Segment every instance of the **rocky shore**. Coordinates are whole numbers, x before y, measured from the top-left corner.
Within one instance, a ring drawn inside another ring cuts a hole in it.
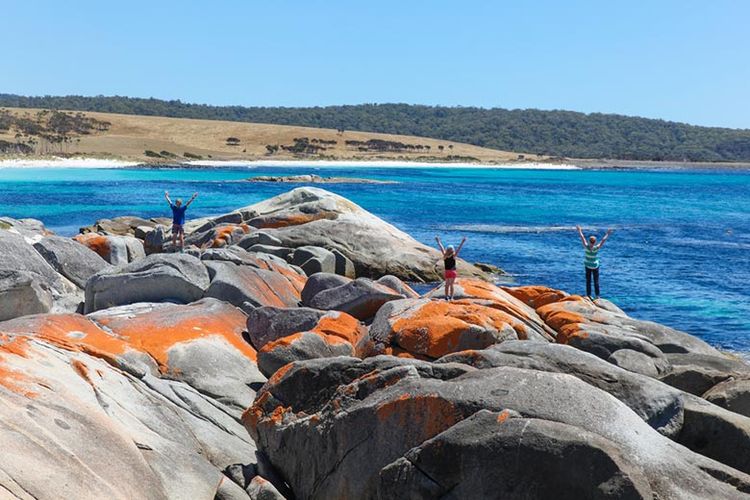
[[[542,286],[497,287],[481,267],[461,261],[454,302],[444,302],[440,286],[420,297],[407,283],[440,281],[440,254],[345,199],[318,188],[298,188],[261,203],[187,224],[186,253],[173,253],[168,220],[127,217],[97,221],[72,239],[53,235],[37,220],[0,218],[0,443],[0,484],[5,497],[26,499],[79,498],[177,499],[482,498],[638,498],[643,499],[750,498],[750,364],[722,353],[690,334],[630,317],[606,299],[594,301]]]
[[[314,174],[302,174],[304,175],[282,176],[258,176],[245,179],[249,182],[286,183],[321,184],[397,184],[397,181],[379,180],[361,178],[339,177],[324,177]]]

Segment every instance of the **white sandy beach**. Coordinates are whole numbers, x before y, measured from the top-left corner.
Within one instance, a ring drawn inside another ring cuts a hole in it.
[[[389,168],[470,168],[542,170],[578,170],[578,166],[566,164],[557,164],[533,162],[525,163],[490,164],[474,163],[443,163],[400,161],[386,161],[382,160],[372,161],[335,160],[255,160],[251,161],[235,160],[198,160],[177,163],[178,166],[191,167],[265,167],[269,168],[302,167],[336,168],[340,167]],[[17,158],[0,160],[0,168],[120,168],[151,165],[142,162],[100,158],[64,158],[55,157],[47,159],[29,159]],[[156,163],[151,166],[162,166]]]
[[[509,169],[552,170],[578,170],[578,166],[566,164],[555,164],[534,162],[524,163],[491,164],[475,163],[446,163],[380,160],[367,161],[355,160],[262,160],[250,161],[197,160],[186,162],[186,165],[206,167],[238,166],[257,167],[322,167],[326,168],[347,167],[388,168],[476,168]]]
[[[0,168],[116,168],[131,167],[143,164],[139,162],[111,159],[87,158],[66,158],[54,157],[47,159],[29,159],[17,158],[0,160]]]

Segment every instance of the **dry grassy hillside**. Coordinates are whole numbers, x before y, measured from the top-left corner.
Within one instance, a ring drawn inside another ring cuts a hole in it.
[[[77,114],[79,118],[98,125],[84,132],[68,132],[65,140],[45,139],[45,132],[20,133],[18,126],[11,125],[7,130],[0,129],[0,141],[28,143],[33,150],[32,155],[55,154],[100,156],[139,160],[172,162],[187,159],[304,159],[393,159],[435,161],[479,161],[488,163],[516,161],[543,160],[535,155],[526,155],[520,159],[519,154],[446,141],[408,136],[301,127],[220,121],[85,112]],[[39,114],[40,110],[9,108],[8,115],[41,123],[50,122],[50,112]],[[161,156],[146,155],[146,151],[151,151]],[[72,117],[75,113],[65,113]]]

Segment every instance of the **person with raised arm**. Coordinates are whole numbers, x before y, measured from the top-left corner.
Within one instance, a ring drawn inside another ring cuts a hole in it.
[[[599,243],[597,243],[597,239],[595,235],[590,235],[587,241],[582,229],[578,224],[576,228],[585,251],[584,258],[584,262],[586,277],[586,292],[588,297],[592,299],[591,290],[591,282],[593,277],[594,284],[595,298],[598,299],[600,295],[599,276],[600,262],[598,253],[612,233],[611,228],[607,231]]]
[[[464,236],[457,250],[451,244],[445,249],[438,235],[435,238],[443,257],[444,265],[444,275],[445,283],[444,288],[446,300],[453,300],[454,290],[454,283],[457,277],[457,271],[456,260],[467,239]]]
[[[165,198],[169,205],[172,211],[172,239],[173,247],[177,250],[177,242],[179,238],[179,251],[182,252],[184,248],[184,235],[185,213],[187,209],[197,196],[199,193],[194,193],[187,203],[183,204],[181,199],[176,199],[174,204],[170,198],[168,191],[165,191]]]

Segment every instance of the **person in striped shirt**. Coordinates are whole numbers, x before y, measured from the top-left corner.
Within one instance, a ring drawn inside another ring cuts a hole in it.
[[[595,298],[598,299],[600,295],[599,278],[599,273],[600,263],[598,253],[611,234],[612,230],[608,230],[599,243],[597,243],[597,239],[595,235],[590,235],[587,241],[580,226],[576,226],[580,238],[585,251],[584,261],[586,276],[586,288],[588,297],[592,299],[591,290],[591,285],[592,277],[594,282]]]

